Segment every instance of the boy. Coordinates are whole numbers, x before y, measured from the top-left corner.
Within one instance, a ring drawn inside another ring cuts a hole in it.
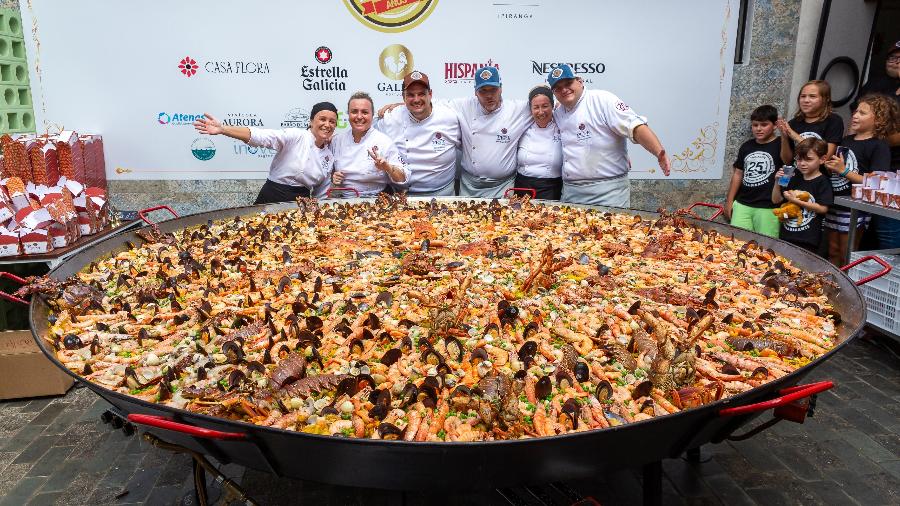
[[[780,204],[786,200],[799,208],[799,216],[782,219],[779,237],[783,240],[818,255],[824,217],[833,202],[833,194],[831,182],[820,170],[828,151],[828,145],[823,139],[807,138],[797,144],[795,151],[797,170],[789,182],[785,191],[777,184],[773,186],[771,199],[774,204]],[[775,174],[779,178],[784,174],[782,169]],[[789,207],[785,205],[775,211]]]
[[[778,117],[777,109],[770,105],[764,105],[755,109],[751,114],[751,129],[753,137],[744,143],[739,149],[725,205],[725,214],[730,220],[731,225],[772,237],[778,237],[779,229],[779,222],[772,212],[772,190],[775,179],[775,174],[783,165],[780,154],[781,145],[779,138],[775,136],[775,123]]]

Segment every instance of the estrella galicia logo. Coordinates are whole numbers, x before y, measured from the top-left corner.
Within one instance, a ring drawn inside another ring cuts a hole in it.
[[[333,54],[331,50],[326,46],[321,46],[316,49],[315,54],[315,58],[318,63],[322,64],[326,64],[330,62],[332,58]]]
[[[216,153],[216,148],[214,143],[207,137],[199,137],[192,142],[191,151],[195,158],[201,161],[207,161],[212,159]]]
[[[157,121],[159,125],[178,126],[192,125],[196,121],[204,117],[202,113],[195,114],[177,113],[168,113],[163,111],[158,114]]]

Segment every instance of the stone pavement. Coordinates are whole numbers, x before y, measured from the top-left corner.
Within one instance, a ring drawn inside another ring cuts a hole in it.
[[[704,446],[705,463],[695,465],[681,458],[663,461],[664,504],[782,505],[787,504],[883,505],[900,503],[900,360],[882,345],[858,340],[813,373],[809,380],[833,379],[838,387],[819,396],[815,416],[802,425],[783,422],[747,441]],[[0,505],[82,505],[121,504],[194,505],[190,458],[159,450],[136,436],[127,436],[100,421],[100,414],[109,406],[85,388],[75,388],[63,397],[0,402]],[[570,482],[558,489],[546,486],[454,496],[439,496],[347,488],[278,478],[234,465],[222,466],[225,475],[241,484],[250,497],[262,505],[303,504],[309,505],[434,504],[541,504],[569,504],[588,494],[601,504],[641,504],[641,473],[629,469],[606,477],[603,481]],[[209,486],[210,499],[218,501],[221,491],[215,484]]]

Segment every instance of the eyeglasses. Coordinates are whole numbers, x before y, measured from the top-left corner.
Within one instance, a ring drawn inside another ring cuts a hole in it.
[[[887,59],[888,62],[900,62],[900,55],[891,55],[893,56],[889,56]]]

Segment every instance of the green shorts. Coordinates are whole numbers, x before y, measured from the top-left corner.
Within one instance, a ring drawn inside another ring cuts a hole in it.
[[[779,236],[780,223],[770,208],[757,208],[744,205],[734,200],[732,208],[732,212],[731,225],[740,228],[776,238]]]

